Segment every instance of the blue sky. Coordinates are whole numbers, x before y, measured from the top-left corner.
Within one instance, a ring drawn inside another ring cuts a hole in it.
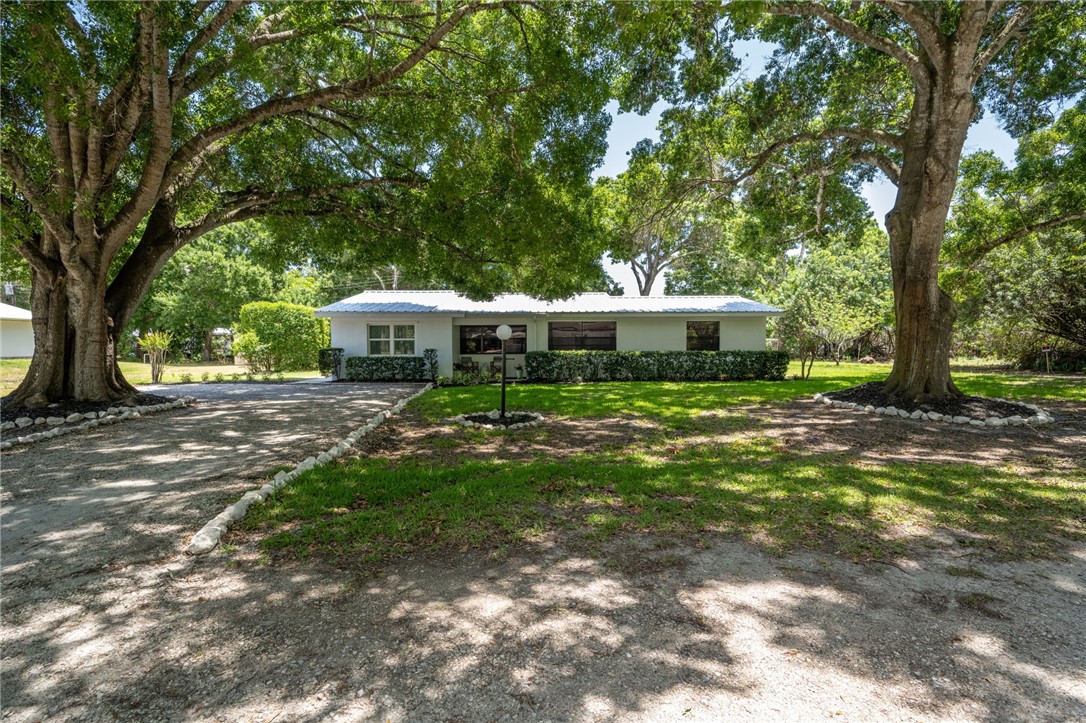
[[[660,140],[656,125],[667,104],[658,103],[644,116],[628,113],[619,113],[617,103],[612,103],[608,109],[612,116],[612,124],[608,138],[609,147],[602,166],[595,172],[595,176],[614,176],[626,170],[630,151],[641,139]],[[986,149],[994,151],[1004,162],[1013,163],[1017,142],[999,127],[992,116],[985,116],[971,128],[964,149],[966,154]],[[882,180],[865,185],[862,193],[880,225],[887,213],[892,207],[896,189],[889,181]],[[773,45],[752,41],[736,43],[735,50],[743,59],[744,74],[753,78],[762,71],[765,59],[772,50]],[[633,274],[627,265],[605,263],[609,274],[623,286],[627,295],[637,295],[637,287]],[[663,294],[663,281],[661,278],[652,289],[654,294]]]

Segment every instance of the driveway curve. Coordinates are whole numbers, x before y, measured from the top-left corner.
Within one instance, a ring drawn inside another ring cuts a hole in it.
[[[83,575],[174,557],[203,524],[248,490],[253,489],[278,468],[294,464],[333,445],[373,415],[420,388],[412,384],[198,384],[142,387],[144,392],[196,396],[197,405],[10,449],[2,456],[2,569],[5,608],[15,602],[21,590],[32,590],[31,597],[57,594],[59,588],[81,585]]]

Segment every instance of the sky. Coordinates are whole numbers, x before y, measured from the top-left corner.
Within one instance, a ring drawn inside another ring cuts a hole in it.
[[[645,116],[629,113],[619,113],[616,101],[607,108],[613,118],[608,138],[608,149],[602,165],[594,174],[596,178],[603,176],[615,176],[627,169],[630,150],[641,140],[647,138],[659,141],[657,126],[661,114],[668,106],[664,103],[657,103]],[[991,150],[1006,163],[1013,164],[1017,142],[999,127],[992,116],[985,116],[971,128],[965,144],[964,153],[968,154],[981,150]],[[880,226],[893,205],[896,189],[890,181],[880,180],[866,184],[862,193]],[[774,46],[756,41],[744,41],[735,45],[736,54],[743,59],[744,74],[751,78],[761,74],[766,59]],[[627,296],[638,294],[635,278],[628,265],[612,263],[605,257],[605,268],[612,278],[622,285]],[[659,278],[653,288],[652,294],[663,294],[664,280]]]

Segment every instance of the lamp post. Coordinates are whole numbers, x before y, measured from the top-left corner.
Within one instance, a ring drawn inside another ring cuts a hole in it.
[[[512,330],[510,326],[506,324],[498,325],[495,333],[501,342],[501,369],[500,373],[501,381],[501,405],[500,418],[504,419],[506,410],[506,341],[512,337]]]

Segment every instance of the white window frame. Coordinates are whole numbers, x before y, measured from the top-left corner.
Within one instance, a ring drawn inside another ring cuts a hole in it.
[[[413,322],[404,323],[389,322],[385,323],[367,323],[366,347],[368,356],[417,356],[417,324]],[[374,353],[370,344],[374,341],[388,341],[389,353]],[[396,342],[408,342],[412,343],[412,352],[408,354],[395,354]],[[372,339],[370,330],[375,327],[382,327],[388,329],[388,337],[384,339]],[[412,331],[411,337],[395,337],[395,327],[411,327]]]

